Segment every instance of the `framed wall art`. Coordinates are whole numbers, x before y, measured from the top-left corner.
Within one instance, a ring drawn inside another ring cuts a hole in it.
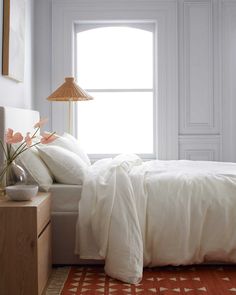
[[[23,82],[24,78],[25,49],[25,0],[4,0],[3,26],[3,52],[2,73],[3,75],[15,80],[19,82]]]

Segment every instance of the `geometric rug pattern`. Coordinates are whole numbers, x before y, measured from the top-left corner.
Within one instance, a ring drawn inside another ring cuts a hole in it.
[[[149,295],[153,294],[168,295],[196,295],[219,295],[236,294],[236,266],[202,266],[167,267],[145,268],[143,274],[143,279],[139,284],[135,285],[123,283],[107,276],[104,272],[103,267],[99,266],[95,266],[71,267],[69,271],[63,287],[59,294],[64,295],[117,295]]]

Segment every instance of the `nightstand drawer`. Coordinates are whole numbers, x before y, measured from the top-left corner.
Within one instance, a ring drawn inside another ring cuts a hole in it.
[[[51,223],[49,223],[47,227],[45,229],[40,236],[38,240],[38,294],[41,294],[46,284],[51,272],[52,259],[51,250]]]
[[[50,221],[51,207],[50,205],[51,203],[50,197],[48,197],[45,201],[40,204],[41,205],[37,207],[37,231],[38,237],[42,231],[48,223]]]

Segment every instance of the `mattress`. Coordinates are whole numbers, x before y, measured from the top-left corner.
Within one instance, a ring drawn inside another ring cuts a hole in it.
[[[52,207],[51,210],[53,213],[58,212],[78,212],[78,204],[81,197],[82,185],[72,185],[58,184],[54,183],[50,188],[49,192],[51,192],[52,203]]]

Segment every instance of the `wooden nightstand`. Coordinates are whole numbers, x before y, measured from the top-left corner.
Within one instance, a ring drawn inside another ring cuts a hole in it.
[[[37,295],[42,293],[51,272],[51,233],[50,210],[50,194],[46,193],[40,193],[30,201],[24,202],[16,202],[0,199],[0,295]]]

